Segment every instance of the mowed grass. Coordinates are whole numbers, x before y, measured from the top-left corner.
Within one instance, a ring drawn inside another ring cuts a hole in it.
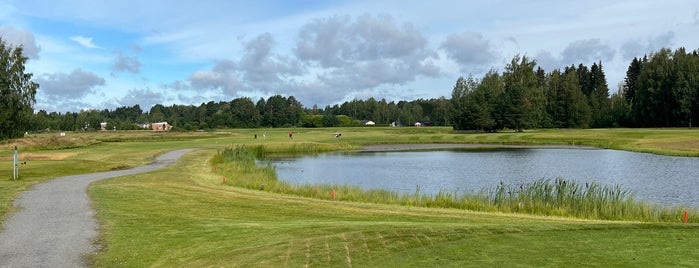
[[[230,144],[230,138],[236,135],[232,133],[206,133],[192,138],[192,133],[165,133],[143,132],[135,132],[97,133],[70,133],[64,138],[57,138],[58,134],[44,134],[0,143],[0,221],[13,209],[12,202],[18,194],[36,184],[52,178],[70,175],[129,168],[143,165],[152,162],[156,156],[164,152],[182,148],[213,148],[226,144]],[[19,176],[18,180],[13,180],[13,162],[14,146],[18,146],[19,156]],[[118,136],[126,137],[124,140],[116,140]],[[112,141],[102,141],[107,138]]]
[[[102,222],[101,252],[91,257],[96,267],[389,267],[570,266],[619,266],[636,267],[669,266],[695,266],[699,264],[699,225],[675,223],[667,224],[578,220],[562,218],[495,213],[480,213],[454,209],[431,209],[402,206],[330,201],[275,194],[223,185],[221,177],[212,172],[209,164],[201,160],[211,156],[215,150],[200,150],[184,157],[179,164],[158,172],[97,182],[90,189],[90,195],[98,212],[97,218]]]
[[[522,133],[455,133],[448,128],[360,128],[294,129],[251,129],[185,133],[124,132],[108,133],[67,133],[84,139],[73,144],[54,146],[53,134],[37,135],[34,141],[19,140],[0,143],[0,195],[0,215],[6,216],[16,195],[36,183],[58,176],[132,167],[151,162],[159,153],[180,148],[205,148],[187,156],[178,164],[160,172],[103,181],[93,184],[89,191],[101,225],[101,252],[93,256],[95,267],[185,266],[272,267],[286,266],[393,267],[455,266],[597,266],[699,266],[697,224],[592,221],[498,213],[479,213],[456,209],[434,209],[352,202],[336,202],[263,192],[222,185],[220,176],[212,172],[209,160],[219,149],[236,144],[263,145],[273,151],[290,145],[322,151],[355,149],[368,144],[409,143],[463,143],[592,146],[671,155],[699,156],[699,131],[690,129],[533,130]],[[34,155],[20,168],[21,180],[12,181],[11,149],[18,142],[21,152]],[[287,133],[294,130],[294,140],[289,140]],[[342,139],[335,139],[333,133],[342,133]]]

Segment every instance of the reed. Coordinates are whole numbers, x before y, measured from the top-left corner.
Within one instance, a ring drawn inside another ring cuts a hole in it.
[[[283,155],[288,155],[315,154],[334,151],[353,149],[352,145],[343,142],[339,143],[328,143],[306,142],[270,142],[263,145],[258,145],[250,147],[251,149],[255,151],[258,156],[263,158],[269,155],[274,155],[278,156]]]
[[[542,215],[561,216],[566,216],[582,218],[610,220],[631,220],[658,221],[667,214],[672,214],[670,210],[654,207],[642,202],[636,202],[634,193],[624,189],[619,185],[603,185],[596,183],[588,183],[582,184],[561,178],[553,179],[540,179],[531,183],[517,184],[507,184],[501,183],[493,189],[482,191],[481,195],[489,196],[489,204],[501,211]],[[656,213],[647,213],[654,210]]]

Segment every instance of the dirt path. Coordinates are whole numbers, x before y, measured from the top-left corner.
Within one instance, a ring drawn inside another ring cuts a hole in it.
[[[98,226],[86,192],[88,185],[92,182],[103,179],[130,175],[158,170],[173,163],[192,149],[184,149],[166,153],[160,156],[151,164],[131,169],[70,176],[57,178],[37,185],[32,189],[24,192],[15,200],[15,205],[22,209],[10,216],[3,225],[4,229],[0,235],[0,267],[87,267],[83,255],[96,251],[92,243],[98,234],[97,230]]]

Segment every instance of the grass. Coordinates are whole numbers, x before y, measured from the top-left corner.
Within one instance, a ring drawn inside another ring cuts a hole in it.
[[[96,267],[198,267],[211,266],[234,267],[297,267],[301,266],[360,267],[426,267],[541,266],[627,266],[633,267],[662,266],[694,266],[699,264],[699,224],[599,221],[502,213],[484,213],[463,210],[331,201],[272,193],[222,185],[220,175],[213,173],[209,164],[199,160],[215,153],[212,149],[189,154],[177,165],[158,172],[97,182],[89,189],[103,227],[103,252],[92,256]]]
[[[637,221],[652,222],[677,222],[682,221],[685,210],[681,208],[663,208],[634,200],[634,194],[622,188],[618,185],[604,185],[596,183],[587,183],[583,185],[573,181],[558,178],[554,180],[540,179],[530,183],[516,185],[500,184],[490,191],[488,197],[489,204],[496,207],[498,211],[542,215],[573,217],[589,219]],[[688,217],[688,222],[699,222],[699,218],[695,216],[699,211],[693,210],[692,217]]]
[[[492,266],[578,266],[582,263],[592,266],[695,266],[699,263],[697,224],[603,221],[574,219],[550,216],[532,216],[510,209],[511,213],[477,212],[461,209],[415,207],[411,205],[374,204],[363,201],[339,201],[368,196],[399,198],[383,191],[359,193],[337,187],[339,200],[330,202],[328,190],[315,186],[315,198],[298,197],[295,193],[279,194],[222,184],[222,169],[213,170],[209,159],[220,150],[233,145],[243,145],[275,153],[356,149],[363,145],[393,143],[466,143],[593,146],[670,155],[699,156],[699,131],[684,129],[534,130],[523,133],[454,133],[448,128],[331,128],[325,129],[294,129],[294,140],[287,137],[288,129],[253,129],[184,133],[123,132],[93,133],[68,133],[68,138],[81,138],[71,143],[60,142],[56,147],[51,134],[0,143],[0,175],[0,193],[0,215],[8,215],[14,196],[34,184],[58,176],[132,167],[146,163],[162,152],[180,148],[205,148],[187,156],[176,165],[158,172],[103,181],[93,184],[89,190],[100,223],[102,252],[91,257],[97,267],[189,266],[264,267],[295,266],[436,266],[445,267]],[[20,167],[21,180],[11,181],[11,149],[17,143],[29,164]],[[233,172],[227,183],[235,176],[264,178],[270,174],[249,172]],[[438,204],[452,198],[447,192],[435,197]],[[336,132],[342,132],[342,139],[333,138]]]
[[[7,213],[13,210],[12,202],[18,194],[36,184],[56,177],[94,172],[129,168],[143,165],[154,160],[157,155],[163,152],[181,148],[191,147],[208,148],[227,144],[231,133],[219,134],[210,134],[206,137],[188,138],[191,133],[164,133],[136,132],[118,133],[68,133],[67,137],[55,138],[59,134],[52,135],[44,134],[0,143],[0,219],[6,218]],[[20,179],[13,180],[13,162],[14,146],[18,146],[19,160],[27,164],[19,166]],[[130,141],[101,141],[105,138],[112,139],[118,135],[126,136]],[[131,141],[137,139],[141,141]]]

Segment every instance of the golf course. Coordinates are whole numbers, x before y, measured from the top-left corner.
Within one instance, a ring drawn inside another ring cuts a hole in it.
[[[691,129],[557,129],[491,133],[458,132],[446,127],[400,128],[378,127],[290,128],[236,129],[189,132],[130,131],[68,132],[62,137],[57,133],[31,133],[20,139],[2,141],[0,149],[0,218],[3,222],[23,208],[14,205],[14,201],[21,193],[53,178],[79,174],[130,169],[148,164],[164,153],[182,149],[193,149],[175,163],[157,171],[101,180],[91,183],[87,190],[98,224],[98,236],[93,243],[96,250],[85,255],[86,264],[93,267],[484,267],[554,267],[581,266],[604,267],[694,267],[699,266],[699,208],[663,207],[624,199],[587,210],[586,199],[572,205],[546,203],[527,210],[530,203],[499,204],[482,195],[472,197],[404,195],[378,190],[363,190],[351,185],[293,185],[279,181],[272,167],[264,164],[263,157],[271,155],[289,156],[355,150],[374,145],[420,145],[427,149],[432,145],[545,146],[581,146],[685,157],[699,157],[699,131]],[[14,146],[19,150],[19,179],[12,180]]]

